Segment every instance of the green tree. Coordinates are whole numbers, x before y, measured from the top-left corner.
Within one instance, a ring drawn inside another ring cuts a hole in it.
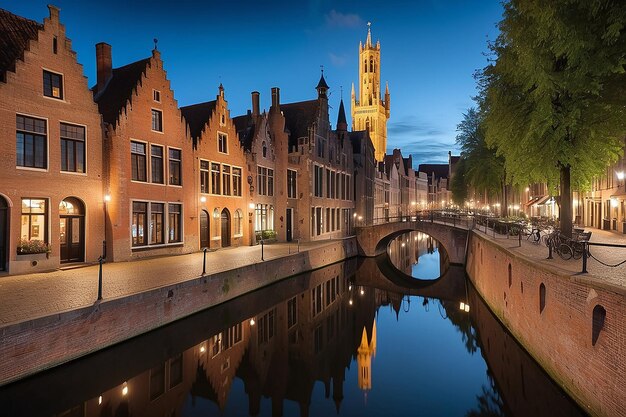
[[[496,154],[496,149],[487,145],[485,138],[481,114],[474,108],[470,108],[463,116],[463,120],[457,126],[457,132],[456,143],[461,147],[461,161],[465,160],[464,173],[464,179],[466,184],[470,186],[477,192],[481,194],[485,192],[491,197],[496,197],[502,194],[505,184],[504,158]],[[502,201],[504,212],[506,212],[506,201]],[[454,196],[454,187],[452,190]]]
[[[479,78],[485,122],[487,144],[496,146],[499,154],[505,156],[505,168],[517,184],[546,181],[551,184],[559,183],[561,230],[568,235],[572,231],[572,184],[584,189],[593,176],[598,175],[623,152],[620,140],[626,133],[626,79],[624,66],[626,62],[626,2],[618,0],[505,0],[503,19],[499,24],[500,35],[490,47],[494,59],[482,72]]]
[[[451,180],[450,189],[452,193],[452,198],[455,203],[460,206],[467,200],[468,194],[468,185],[466,178],[466,159],[462,154],[456,166],[455,172]]]

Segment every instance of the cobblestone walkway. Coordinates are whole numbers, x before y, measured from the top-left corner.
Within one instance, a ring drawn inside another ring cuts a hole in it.
[[[57,270],[51,272],[12,276],[0,276],[0,326],[61,312],[93,304],[97,300],[98,282],[98,264],[73,269]],[[103,267],[103,299],[111,299],[140,292],[150,289],[173,284],[201,276],[203,261],[203,252],[183,255],[163,257],[127,262],[105,263]],[[206,273],[210,274],[261,262],[261,245],[222,249],[206,253]],[[278,243],[264,246],[264,260],[286,256],[299,250],[296,242],[291,243]],[[300,244],[300,252],[327,245],[330,241],[317,241]]]

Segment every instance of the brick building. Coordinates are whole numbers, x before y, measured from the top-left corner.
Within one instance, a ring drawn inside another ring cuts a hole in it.
[[[108,221],[106,235],[109,259],[116,261],[133,259],[148,256],[187,253],[198,249],[198,234],[196,218],[197,203],[195,198],[192,144],[166,75],[159,51],[155,48],[149,57],[118,68],[112,68],[111,46],[100,42],[96,47],[97,71],[97,84],[93,89],[94,97],[102,114],[106,129],[105,135],[106,177],[104,186],[106,194],[110,199],[107,204],[106,211]]]
[[[102,252],[104,213],[102,179],[103,175],[101,119],[84,75],[64,26],[59,21],[59,9],[49,5],[49,17],[41,24],[0,9],[0,137],[3,147],[3,154],[0,160],[0,270],[13,274],[27,273],[56,268],[65,263],[96,261]]]
[[[237,133],[237,129],[230,116],[222,85],[220,83],[216,100],[183,107],[180,111],[188,125],[193,142],[194,152],[194,163],[188,166],[197,172],[195,176],[196,192],[191,192],[188,188],[186,195],[197,201],[197,214],[199,225],[199,247],[217,248],[250,244],[249,230],[243,214],[247,213],[247,195],[243,189],[248,176],[246,158]]]

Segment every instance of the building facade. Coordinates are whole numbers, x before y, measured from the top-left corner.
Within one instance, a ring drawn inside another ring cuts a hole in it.
[[[69,38],[59,19],[59,9],[49,5],[49,15],[42,24],[12,14],[0,8],[0,35],[3,39],[3,49],[0,54],[0,136],[4,149],[0,164],[0,271],[12,274],[29,273],[57,268],[65,264],[80,262],[95,262],[102,253],[102,242],[104,238],[104,211],[102,137],[101,119]]]

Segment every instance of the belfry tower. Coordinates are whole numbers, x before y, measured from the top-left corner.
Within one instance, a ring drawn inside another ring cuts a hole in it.
[[[388,83],[386,86],[383,100],[380,87],[380,41],[373,45],[371,39],[371,23],[368,22],[368,31],[365,46],[360,41],[359,48],[359,96],[357,101],[354,84],[352,85],[351,100],[352,130],[368,130],[374,146],[376,161],[382,161],[386,152],[387,134],[387,123],[390,113],[390,97]]]

